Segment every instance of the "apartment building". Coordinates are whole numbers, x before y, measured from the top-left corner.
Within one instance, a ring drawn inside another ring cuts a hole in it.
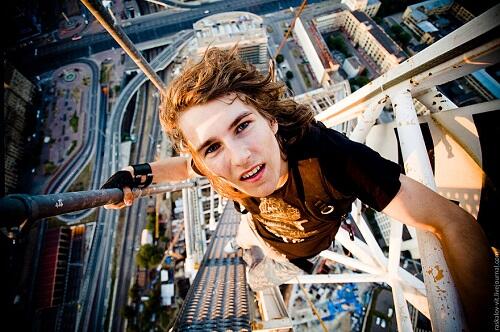
[[[373,17],[375,16],[380,8],[381,4],[381,2],[377,0],[342,0],[342,2],[341,3],[346,5],[350,11],[361,11],[367,14],[368,16]]]
[[[262,71],[267,71],[268,62],[267,41],[267,34],[261,17],[252,13],[236,11],[216,14],[204,18],[194,23],[193,27],[195,31],[197,49],[196,54],[201,57],[208,47],[230,48],[237,44],[241,58],[254,65]]]
[[[406,56],[401,48],[366,14],[360,11],[353,11],[346,14],[343,28],[354,44],[359,46],[376,64],[384,73],[401,62],[406,59]]]
[[[24,154],[26,140],[25,135],[26,119],[33,106],[33,99],[35,98],[36,90],[35,85],[24,76],[15,68],[4,61],[4,89],[3,93],[4,101],[4,114],[3,118],[4,128],[4,141],[5,145],[4,156],[4,169],[5,179],[3,191],[8,194],[14,192],[18,186],[20,169],[22,169],[22,164],[25,153]]]

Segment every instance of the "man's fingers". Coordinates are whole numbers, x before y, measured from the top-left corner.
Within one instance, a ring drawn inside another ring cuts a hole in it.
[[[104,205],[104,208],[109,210],[110,209],[120,209],[124,207],[126,205],[122,202],[121,202],[117,204],[114,204]]]
[[[125,187],[122,189],[124,194],[123,199],[123,201],[115,204],[110,204],[104,205],[105,210],[106,209],[120,209],[127,206],[131,206],[132,205],[134,200],[134,196],[130,188],[129,187]]]
[[[123,188],[124,196],[124,202],[126,206],[128,206],[132,205],[134,198],[133,194],[130,188],[126,187]]]

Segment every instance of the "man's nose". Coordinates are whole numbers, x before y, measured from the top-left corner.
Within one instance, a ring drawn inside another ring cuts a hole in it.
[[[235,166],[240,166],[247,167],[250,160],[251,154],[250,150],[246,146],[242,145],[234,145],[234,144],[230,146],[231,159],[231,163]]]

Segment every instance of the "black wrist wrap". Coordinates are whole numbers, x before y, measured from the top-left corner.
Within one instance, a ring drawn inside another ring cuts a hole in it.
[[[149,186],[152,182],[153,180],[153,176],[151,167],[149,163],[145,163],[143,164],[131,165],[134,170],[134,175],[133,179],[134,187],[141,188],[145,188]],[[144,181],[142,180],[144,175],[145,177]]]

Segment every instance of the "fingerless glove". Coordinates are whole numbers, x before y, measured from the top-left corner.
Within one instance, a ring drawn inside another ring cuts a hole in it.
[[[112,175],[105,183],[106,184],[102,185],[101,189],[105,189],[116,188],[122,189],[125,187],[134,188],[134,181],[132,176],[130,172],[121,170]]]
[[[147,162],[143,164],[131,165],[134,170],[134,176],[128,171],[121,170],[117,172],[109,178],[101,188],[101,189],[105,189],[116,188],[123,189],[124,187],[135,188],[146,188],[152,183],[153,177],[152,171],[150,166]],[[143,176],[147,176],[143,182],[142,180]]]

